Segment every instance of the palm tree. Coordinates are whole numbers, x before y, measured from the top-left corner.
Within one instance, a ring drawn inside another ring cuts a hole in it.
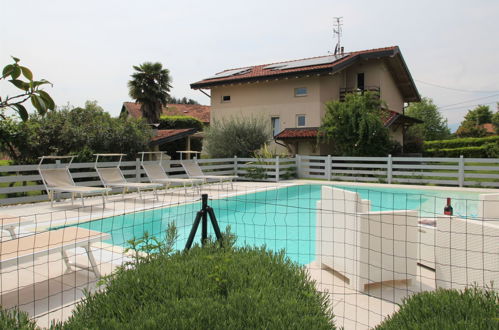
[[[137,103],[141,103],[141,110],[144,118],[151,124],[160,122],[158,121],[162,112],[162,107],[166,105],[167,101],[170,97],[169,93],[171,88],[169,70],[163,67],[161,63],[146,62],[138,66],[132,66],[137,71],[131,75],[132,79],[128,82],[129,94]]]

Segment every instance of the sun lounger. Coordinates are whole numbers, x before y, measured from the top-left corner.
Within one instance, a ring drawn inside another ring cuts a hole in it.
[[[163,152],[143,152],[142,155],[141,164],[145,171],[151,183],[158,183],[163,184],[167,189],[171,184],[175,184],[175,183],[183,185],[185,192],[187,192],[187,187],[190,185],[199,192],[200,190],[200,185],[203,183],[203,179],[180,178],[170,178],[167,174],[161,163],[162,159]],[[158,163],[144,163],[144,154],[160,154],[160,158]]]
[[[91,244],[103,240],[110,238],[108,234],[77,227],[69,227],[61,229],[48,231],[3,242],[0,242],[0,269],[31,261],[37,257],[46,256],[52,253],[60,252],[62,255],[67,268],[65,273],[72,272],[72,267],[89,270],[94,273],[96,277],[100,277],[100,273],[95,259],[91,249]],[[71,263],[67,254],[67,250],[76,248],[80,247],[84,248],[90,263],[90,268],[86,265],[75,263]]]
[[[103,205],[105,208],[105,195],[111,190],[107,188],[97,187],[77,186],[74,181],[69,171],[69,168],[75,156],[42,156],[38,168],[39,173],[41,177],[49,198],[51,202],[51,206],[53,206],[54,194],[66,192],[71,193],[71,201],[74,202],[75,195],[80,195],[83,207],[84,205],[84,195],[91,195],[100,194],[102,195]],[[63,159],[65,158],[70,158],[70,162],[66,164],[64,168],[42,168],[43,159]]]
[[[105,188],[111,188],[116,187],[123,188],[123,198],[126,192],[130,189],[136,189],[138,192],[140,197],[142,198],[142,190],[153,190],[154,195],[158,200],[157,192],[157,188],[161,188],[163,184],[153,183],[128,182],[125,178],[120,168],[121,161],[124,154],[96,154],[95,170],[96,170]],[[98,160],[100,156],[116,156],[120,157],[119,160],[118,165],[114,167],[98,167]]]
[[[17,216],[1,215],[0,213],[0,230],[8,231],[12,239],[18,238],[17,237],[16,229],[20,227],[21,226],[33,224],[34,220],[23,217]]]
[[[203,183],[214,182],[218,182],[222,186],[224,182],[230,182],[232,190],[233,188],[233,180],[238,178],[238,176],[216,175],[205,175],[202,170],[198,164],[195,160],[186,160],[181,162],[184,169],[190,179],[202,179]]]

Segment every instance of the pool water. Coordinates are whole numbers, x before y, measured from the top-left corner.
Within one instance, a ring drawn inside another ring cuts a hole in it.
[[[316,202],[320,199],[321,185],[300,185],[242,195],[209,201],[209,205],[213,208],[222,231],[230,224],[232,233],[237,236],[237,245],[265,246],[276,251],[284,249],[290,259],[301,264],[307,264],[315,259],[315,240]],[[182,249],[185,245],[195,217],[201,207],[200,203],[181,205],[122,215],[84,223],[78,226],[111,234],[111,238],[105,242],[115,245],[126,246],[128,240],[142,237],[146,231],[158,238],[163,238],[168,224],[174,221],[177,226],[179,237],[175,248]],[[419,210],[422,216],[430,216],[443,214],[446,198],[451,196],[455,214],[463,216],[476,216],[478,194],[453,191],[446,191],[414,189],[356,187],[344,185],[335,187],[358,192],[362,198],[371,200],[371,211],[404,210]],[[195,242],[199,242],[201,229],[199,226]],[[210,223],[209,234],[214,236]]]

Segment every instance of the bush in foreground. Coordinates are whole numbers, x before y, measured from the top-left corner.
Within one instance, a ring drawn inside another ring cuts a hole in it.
[[[133,329],[140,328],[157,329],[245,329],[249,328],[270,329],[334,329],[333,317],[325,296],[317,292],[303,268],[287,259],[283,253],[276,253],[260,248],[223,248],[212,246],[203,248],[195,247],[188,252],[162,253],[138,262],[131,267],[121,269],[114,275],[108,279],[105,291],[89,295],[84,303],[79,305],[71,317],[62,327],[66,329]]]
[[[33,320],[30,320],[29,316],[26,312],[17,310],[16,309],[6,310],[0,308],[0,329],[13,329],[32,330],[37,329],[36,324]]]
[[[441,289],[431,292],[425,292],[414,295],[409,298],[405,299],[399,311],[387,319],[375,329],[381,330],[400,329],[499,329],[499,294],[495,291],[472,288],[462,291]]]

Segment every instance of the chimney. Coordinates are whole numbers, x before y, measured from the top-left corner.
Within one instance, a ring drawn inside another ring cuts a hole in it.
[[[344,48],[342,45],[341,50],[341,55],[345,54],[344,53]]]

